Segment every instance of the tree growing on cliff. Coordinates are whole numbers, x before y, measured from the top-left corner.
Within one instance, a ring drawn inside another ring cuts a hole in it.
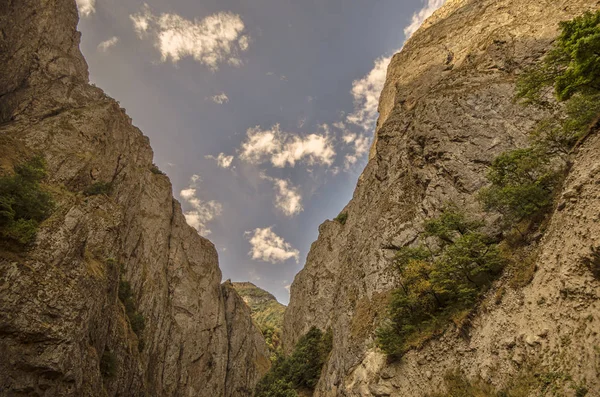
[[[524,74],[517,86],[518,91],[517,96],[530,103],[544,103],[548,87],[553,90],[556,97],[559,101],[569,100],[574,94],[593,95],[600,93],[600,10],[594,13],[588,12],[570,21],[560,23],[561,33],[555,42],[551,51],[545,56],[544,60]]]
[[[14,175],[0,177],[0,237],[22,245],[30,243],[35,237],[40,223],[49,216],[54,206],[51,195],[41,186],[41,182],[46,176],[45,163],[42,157],[35,157],[27,162],[16,166]]]
[[[296,389],[304,389],[313,390],[318,382],[322,368],[325,363],[332,348],[332,334],[331,329],[324,333],[316,327],[312,327],[298,342],[294,350],[290,356],[286,357],[280,355],[275,361],[271,369],[260,381],[256,386],[255,397],[297,397]]]
[[[446,207],[440,216],[425,222],[425,232],[422,236],[424,243],[415,247],[404,247],[395,254],[394,265],[398,275],[400,287],[392,292],[386,321],[376,330],[378,346],[392,358],[397,358],[430,336],[443,329],[453,317],[472,309],[482,293],[499,274],[505,262],[494,239],[482,232],[483,223],[469,218],[455,206],[451,205]]]

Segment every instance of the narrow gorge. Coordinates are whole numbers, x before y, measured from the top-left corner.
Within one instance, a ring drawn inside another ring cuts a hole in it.
[[[500,154],[531,145],[531,134],[548,117],[564,118],[564,105],[524,104],[515,98],[523,75],[545,59],[560,35],[560,23],[600,9],[599,0],[449,0],[427,19],[391,60],[379,102],[379,117],[368,159],[351,200],[336,219],[324,221],[303,267],[291,284],[289,305],[285,308],[270,294],[251,283],[223,281],[216,247],[188,224],[168,178],[154,163],[151,145],[117,101],[89,82],[88,67],[80,49],[76,0],[1,0],[0,13],[0,189],[10,185],[14,196],[44,202],[43,189],[53,201],[34,233],[16,220],[15,199],[0,201],[0,325],[0,396],[309,396],[320,397],[549,396],[600,397],[600,278],[598,272],[600,237],[600,127],[596,119],[568,152],[564,174],[556,175],[554,201],[533,230],[516,253],[507,254],[513,260],[488,283],[471,310],[465,310],[394,358],[384,352],[377,334],[388,317],[394,292],[403,282],[394,266],[399,251],[424,243],[429,221],[444,214],[450,203],[471,219],[481,220],[482,235],[510,239],[499,214],[483,208],[480,191],[489,185],[489,169]],[[301,361],[315,373],[294,375],[301,387],[277,378]],[[266,394],[265,384],[279,381],[288,392]],[[285,364],[285,357],[297,357],[295,364]]]

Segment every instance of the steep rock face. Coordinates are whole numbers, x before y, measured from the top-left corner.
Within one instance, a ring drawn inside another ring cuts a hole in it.
[[[34,246],[24,252],[0,251],[0,394],[54,396],[152,395],[161,396],[195,396],[248,395],[258,376],[265,371],[266,348],[257,328],[247,326],[251,320],[246,310],[226,309],[236,293],[223,293],[215,246],[187,225],[167,177],[152,171],[152,152],[147,138],[135,127],[118,103],[88,83],[87,66],[78,48],[77,11],[74,0],[11,0],[0,3],[0,155],[2,172],[10,172],[12,165],[38,153],[47,160],[48,184],[57,205],[53,215],[43,223]],[[138,337],[133,332],[117,293],[120,279],[130,282],[136,308],[144,317],[146,326]],[[111,183],[112,193],[85,197],[80,191],[96,182]],[[228,368],[249,374],[229,384]],[[233,363],[228,361],[247,354],[255,359]],[[252,343],[240,343],[238,332],[252,338]],[[113,371],[100,371],[101,364],[111,362]],[[243,392],[225,394],[230,388]]]
[[[384,356],[372,348],[373,332],[384,311],[388,294],[396,285],[390,262],[395,248],[409,244],[417,239],[423,220],[436,214],[446,202],[454,201],[474,214],[482,214],[474,195],[485,183],[485,170],[493,158],[502,151],[526,144],[526,136],[537,120],[545,116],[543,110],[523,107],[513,102],[516,76],[523,68],[542,57],[556,35],[559,22],[600,7],[598,0],[543,0],[534,2],[513,0],[450,0],[410,39],[402,51],[392,59],[380,101],[380,116],[369,162],[358,183],[353,199],[344,210],[349,215],[345,224],[328,220],[319,228],[319,238],[312,246],[304,269],[295,277],[284,322],[284,345],[288,352],[311,326],[334,329],[334,348],[316,391],[316,396],[423,395],[443,389],[443,375],[449,370],[462,369],[471,377],[480,377],[495,384],[502,384],[528,362],[540,361],[566,372],[579,381],[586,378],[591,390],[600,390],[597,368],[599,358],[594,348],[600,341],[593,331],[598,322],[598,282],[578,267],[579,255],[586,255],[597,237],[593,177],[594,154],[599,149],[597,140],[590,139],[579,154],[567,185],[590,194],[554,217],[541,246],[534,282],[523,291],[509,290],[499,306],[485,302],[474,320],[469,339],[461,338],[454,329],[421,350],[407,354],[399,364],[388,365]],[[583,364],[573,365],[577,357],[586,357]]]
[[[252,320],[250,309],[243,299],[237,292],[231,282],[227,281],[222,286],[224,296],[229,339],[229,356],[227,372],[226,390],[225,397],[234,397],[252,394],[252,386],[256,384],[262,375],[270,368],[269,353],[263,337]]]

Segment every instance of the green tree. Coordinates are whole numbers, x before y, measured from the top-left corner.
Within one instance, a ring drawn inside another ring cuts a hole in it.
[[[50,215],[54,207],[54,203],[51,196],[41,185],[41,181],[46,177],[45,163],[42,157],[36,157],[27,162],[16,166],[14,175],[0,177],[0,235],[4,238],[23,245],[31,242],[35,237],[40,223]]]
[[[285,357],[279,354],[268,373],[260,380],[256,387],[255,394],[256,397],[297,397],[296,389],[306,389],[313,390],[318,382],[322,368],[327,359],[332,347],[332,334],[331,329],[324,333],[316,327],[312,327],[298,342],[293,352],[289,357]]]
[[[378,346],[392,358],[398,358],[414,345],[414,341],[425,335],[431,334],[443,329],[448,320],[459,312],[472,309],[482,293],[499,274],[505,263],[495,241],[481,231],[484,225],[480,221],[469,219],[455,206],[447,206],[440,216],[425,222],[424,244],[414,247],[404,247],[395,254],[394,264],[399,280],[399,288],[392,292],[386,319],[376,331]]]
[[[552,206],[554,189],[558,181],[558,174],[553,167],[550,158],[542,151],[532,148],[518,149],[503,153],[494,160],[486,176],[492,185],[481,190],[478,195],[486,210],[492,210],[501,213],[509,224],[514,224],[526,218],[532,218],[548,210]]]
[[[544,96],[548,88],[553,89],[556,97],[559,101],[567,100],[577,93],[592,95],[600,93],[600,10],[593,13],[589,12],[570,21],[562,22],[560,26],[561,32],[554,44],[552,49],[546,56],[542,62],[523,75],[518,84],[518,97],[530,103],[544,103]]]

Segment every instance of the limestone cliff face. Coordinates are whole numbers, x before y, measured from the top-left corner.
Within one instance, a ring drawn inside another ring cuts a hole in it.
[[[284,345],[288,351],[311,326],[334,329],[334,347],[316,391],[315,396],[420,396],[443,390],[443,376],[448,370],[463,369],[471,379],[478,377],[499,386],[516,373],[522,372],[528,363],[541,362],[570,374],[577,383],[585,379],[592,396],[600,396],[598,337],[600,285],[578,262],[600,238],[597,219],[598,198],[597,171],[600,139],[589,139],[578,154],[565,187],[565,203],[559,206],[542,241],[534,281],[523,290],[508,289],[500,303],[488,298],[475,315],[468,339],[452,328],[420,350],[409,353],[397,364],[387,364],[385,357],[373,348],[374,330],[385,309],[387,295],[396,285],[389,263],[394,251],[389,247],[400,247],[416,241],[424,219],[437,214],[445,203],[452,200],[476,215],[481,212],[474,195],[485,183],[485,169],[499,152],[523,145],[535,122],[546,115],[539,109],[525,108],[513,102],[516,76],[526,66],[541,58],[557,33],[558,22],[600,7],[598,0],[449,0],[410,40],[389,66],[387,80],[380,101],[380,116],[370,158],[346,211],[347,223],[327,221],[320,226],[318,240],[312,245],[305,267],[294,280],[284,322]]]
[[[28,156],[39,153],[47,160],[48,185],[58,206],[53,214],[42,226],[34,246],[25,252],[0,251],[0,395],[77,396],[151,395],[162,396],[248,396],[257,379],[268,367],[267,351],[259,330],[252,323],[247,309],[237,304],[235,292],[222,289],[217,253],[212,243],[196,234],[186,223],[167,177],[151,171],[153,154],[147,138],[136,128],[118,103],[88,83],[87,65],[79,50],[78,18],[75,0],[8,0],[0,3],[0,161],[4,173]],[[117,293],[120,278],[131,283],[136,308],[144,316],[146,325],[139,338],[133,332]],[[80,191],[96,182],[112,183],[112,194],[86,197]],[[113,373],[102,375],[100,365],[103,356],[113,360]]]

